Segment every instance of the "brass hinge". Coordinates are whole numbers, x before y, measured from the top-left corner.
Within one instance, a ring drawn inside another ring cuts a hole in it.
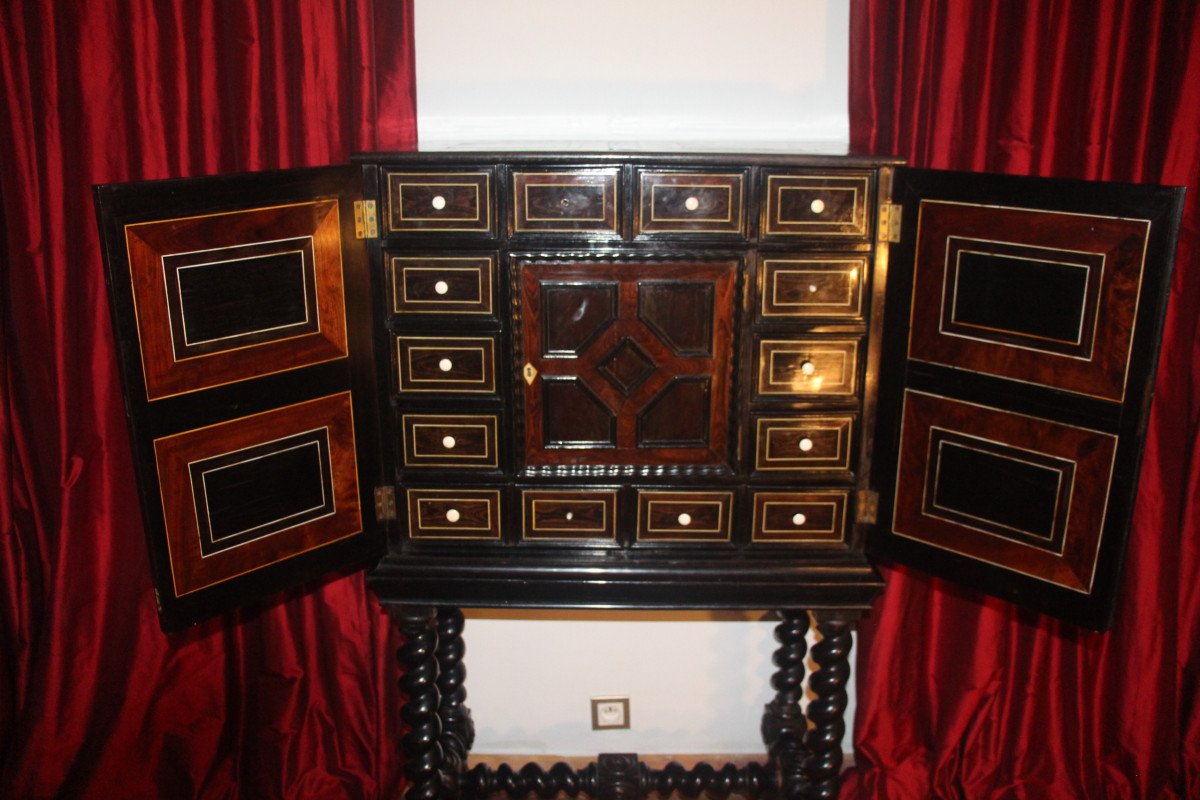
[[[388,521],[397,519],[395,491],[393,486],[379,486],[374,489],[375,513],[377,521]]]
[[[376,204],[375,200],[359,200],[353,202],[354,210],[355,232],[357,239],[375,239],[379,237],[377,219]]]
[[[885,203],[880,206],[878,218],[878,242],[899,243],[901,236],[901,222],[902,206],[891,203]]]
[[[856,521],[861,524],[875,524],[877,521],[878,513],[879,497],[878,493],[872,490],[859,490],[856,494]]]

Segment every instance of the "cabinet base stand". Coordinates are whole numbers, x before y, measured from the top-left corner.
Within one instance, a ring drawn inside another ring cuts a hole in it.
[[[594,800],[633,800],[651,795],[722,798],[835,798],[839,789],[851,639],[849,622],[842,616],[818,619],[819,639],[810,654],[817,667],[809,679],[810,700],[805,714],[799,706],[805,691],[807,644],[811,616],[806,611],[780,610],[775,635],[779,643],[772,660],[777,669],[770,680],[776,696],[764,708],[762,734],[767,750],[766,762],[718,767],[703,762],[689,768],[673,762],[661,769],[650,768],[634,754],[600,754],[595,762],[579,769],[560,762],[546,769],[533,762],[517,768],[505,764],[495,767],[466,764],[474,738],[474,724],[466,701],[463,633],[464,617],[456,607],[387,605],[405,639],[397,655],[404,673],[399,686],[406,699],[402,707],[405,800],[481,800],[492,796],[553,798],[557,796],[584,797]]]

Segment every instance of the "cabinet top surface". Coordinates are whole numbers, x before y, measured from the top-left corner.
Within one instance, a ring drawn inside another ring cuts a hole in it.
[[[898,157],[843,154],[807,153],[786,149],[761,149],[745,145],[725,147],[715,145],[701,149],[676,147],[598,147],[594,144],[556,147],[543,147],[539,142],[538,149],[495,144],[485,147],[437,150],[365,152],[352,155],[352,161],[367,163],[420,163],[427,162],[456,163],[502,162],[519,164],[588,163],[632,163],[697,165],[734,163],[752,165],[796,167],[815,167],[826,166],[872,168],[905,163]]]

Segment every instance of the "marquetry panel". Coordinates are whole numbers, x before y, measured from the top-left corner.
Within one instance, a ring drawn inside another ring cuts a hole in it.
[[[912,315],[908,354],[915,359],[1120,402],[1124,395],[1150,223],[1144,220],[929,200],[921,201],[912,306],[933,312]]]
[[[501,537],[501,499],[499,490],[455,487],[449,489],[427,488],[411,488],[406,491],[407,501],[408,535],[412,540],[487,540],[498,541]]]
[[[751,540],[757,543],[840,543],[844,541],[850,492],[843,489],[823,489],[800,492],[755,492],[753,500],[753,516]]]
[[[803,415],[803,416],[757,417],[755,421],[755,469],[759,471],[806,471],[849,470],[851,465],[854,417],[849,415]]]
[[[445,393],[494,394],[496,390],[495,375],[495,340],[490,337],[450,337],[398,336],[396,341],[398,392],[402,394]]]
[[[522,492],[522,535],[524,539],[534,541],[614,541],[616,537],[617,489],[555,490],[527,489]]]
[[[125,232],[147,398],[153,400],[345,357],[347,353],[341,229],[337,200],[326,200],[188,217],[126,225]]]
[[[392,312],[399,315],[427,314],[446,315],[464,314],[481,315],[493,315],[493,290],[496,261],[492,255],[480,256],[391,256],[390,261],[393,293]]]
[[[870,174],[838,171],[827,173],[775,173],[767,175],[764,188],[765,196],[762,232],[764,236],[827,237],[848,241],[865,240],[869,235]]]
[[[662,233],[744,234],[744,173],[739,172],[726,174],[639,171],[637,181],[639,200],[635,235]]]
[[[169,565],[176,596],[182,596],[349,537],[362,531],[350,393],[342,393],[159,438],[153,442],[159,491],[162,501]]]
[[[1091,587],[1106,516],[1117,440],[1112,434],[911,390],[905,391],[893,527],[894,534],[1086,594]]]
[[[738,262],[604,262],[527,260],[515,263],[515,279],[520,298],[517,362],[524,376],[526,464],[720,464],[728,461],[733,329]]]
[[[450,467],[494,469],[498,467],[497,437],[498,419],[495,415],[481,414],[403,414],[401,418],[404,466],[410,468],[433,467]]]
[[[733,508],[733,493],[725,491],[696,491],[692,492],[640,490],[638,494],[638,515],[637,538],[639,542],[726,542],[730,540]]]
[[[512,175],[513,204],[511,230],[516,234],[531,232],[564,232],[615,235],[619,234],[620,172],[618,168],[605,168],[549,172],[514,171]]]
[[[760,271],[761,295],[758,311],[761,319],[819,318],[860,319],[863,314],[863,288],[868,266],[866,256],[825,256],[815,257],[763,258]]]
[[[465,171],[461,172],[387,172],[385,176],[388,202],[387,224],[389,232],[426,232],[493,233],[492,173],[488,171]]]
[[[842,397],[855,395],[858,384],[858,339],[797,338],[793,339],[765,339],[759,342],[757,370],[757,394],[764,396],[819,396]]]

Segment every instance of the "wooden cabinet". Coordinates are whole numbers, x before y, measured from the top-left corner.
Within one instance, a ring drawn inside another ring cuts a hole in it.
[[[866,609],[882,585],[868,553],[900,558],[1053,614],[1098,627],[1108,619],[1135,490],[1180,203],[1179,191],[907,170],[891,160],[847,157],[609,153],[364,154],[351,167],[98,188],[97,195],[146,521],[164,624],[174,627],[353,560],[374,565],[369,580],[385,603],[420,605],[807,608],[850,617]]]

